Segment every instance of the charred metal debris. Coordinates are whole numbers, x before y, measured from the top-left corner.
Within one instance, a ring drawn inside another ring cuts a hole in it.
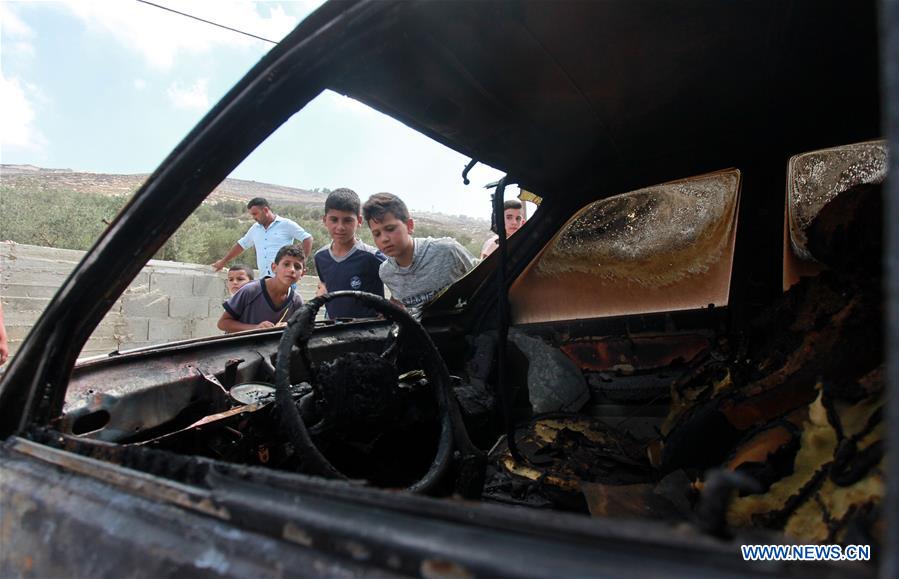
[[[641,424],[571,413],[536,416],[515,430],[516,443],[525,460],[514,460],[504,440],[490,452],[485,500],[586,513],[596,516],[655,518],[673,521],[693,521],[714,534],[727,535],[749,528],[779,529],[796,540],[877,544],[881,501],[884,495],[882,410],[884,391],[880,288],[876,280],[865,281],[854,275],[829,272],[800,282],[762,318],[750,334],[734,344],[719,338],[660,369],[646,368],[639,341],[632,343],[632,357],[616,364],[595,355],[578,359],[590,385],[591,403],[584,409],[599,414],[609,401],[646,401],[645,411],[663,394],[669,409],[652,434]],[[566,349],[583,355],[589,341],[581,339]],[[616,346],[612,340],[595,350],[603,354]]]
[[[540,396],[527,381],[530,370],[519,339],[509,340],[508,353],[519,373],[510,375],[516,443],[523,460],[513,458],[504,435],[490,450],[486,465],[461,461],[459,452],[427,493],[445,496],[456,492],[485,501],[583,513],[592,516],[687,521],[715,535],[729,536],[753,529],[775,530],[801,541],[879,544],[884,489],[882,412],[884,379],[880,333],[881,297],[876,277],[830,271],[799,282],[738,341],[699,332],[676,348],[661,347],[671,336],[636,336],[613,339],[573,337],[557,351],[581,370],[584,399],[572,379],[567,400],[554,399],[560,411],[535,413],[533,403]],[[383,487],[410,486],[430,469],[439,435],[439,406],[423,373],[399,375],[391,363],[374,354],[359,354],[317,368],[318,388],[292,387],[288,393],[321,452],[355,485],[365,481]],[[176,431],[116,445],[43,428],[32,430],[29,437],[39,442],[204,488],[212,470],[242,473],[248,465],[291,471],[309,471],[293,443],[278,434],[280,421],[272,397],[264,397],[203,418]],[[492,363],[495,338],[479,336],[464,379],[452,379],[452,404],[479,447],[496,440],[497,408]],[[331,411],[335,403],[354,409],[352,420]],[[563,376],[561,359],[552,374]],[[349,384],[369,384],[359,392]],[[628,409],[624,415],[611,415],[621,407]]]
[[[802,279],[759,316],[747,331],[736,337],[714,332],[562,338],[558,348],[577,364],[586,378],[591,400],[578,414],[538,415],[520,425],[513,435],[524,460],[516,460],[503,440],[491,451],[484,499],[499,502],[588,513],[594,516],[651,518],[673,521],[692,521],[711,534],[726,537],[753,529],[781,530],[787,537],[805,542],[878,544],[882,539],[882,502],[885,492],[882,412],[884,403],[883,300],[880,279],[880,235],[879,186],[865,185],[851,188],[818,213],[805,229],[808,247],[815,247],[822,273]],[[630,413],[611,418],[618,406]]]

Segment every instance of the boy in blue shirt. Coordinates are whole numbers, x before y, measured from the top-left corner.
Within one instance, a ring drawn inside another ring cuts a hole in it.
[[[362,223],[361,202],[357,194],[350,189],[343,188],[332,191],[326,199],[323,223],[332,240],[330,244],[318,250],[313,257],[320,281],[317,295],[342,290],[362,291],[384,296],[384,287],[379,276],[379,267],[386,258],[380,251],[356,238],[356,230]],[[352,298],[339,298],[326,303],[328,319],[377,317],[377,313]]]

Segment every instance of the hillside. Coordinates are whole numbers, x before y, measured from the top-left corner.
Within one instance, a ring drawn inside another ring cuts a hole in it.
[[[3,185],[22,192],[64,190],[82,193],[117,195],[129,195],[138,189],[150,174],[108,174],[71,171],[67,169],[49,169],[26,165],[0,165],[0,181]],[[250,181],[228,178],[214,190],[207,201],[246,200],[262,195],[272,203],[282,203],[319,204],[324,202],[326,193]]]
[[[68,169],[50,169],[27,165],[0,165],[0,238],[30,244],[69,249],[87,249],[113,217],[127,196],[136,191],[147,178],[147,174],[126,175],[79,172]],[[266,197],[278,213],[295,220],[314,235],[316,249],[329,240],[320,220],[327,189],[309,190],[229,178],[221,184],[157,255],[158,259],[199,263],[210,263],[225,253],[252,222],[242,207],[252,197]],[[476,256],[484,239],[489,236],[489,223],[485,220],[427,212],[416,212],[416,234],[423,236],[453,236]],[[360,233],[366,242],[373,243],[366,227]],[[244,260],[252,260],[252,255],[246,255]]]

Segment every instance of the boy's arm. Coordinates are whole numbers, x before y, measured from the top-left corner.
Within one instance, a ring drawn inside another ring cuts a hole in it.
[[[484,259],[487,257],[498,247],[496,242],[498,238],[492,237],[485,241],[482,247],[481,252],[480,258]]]
[[[254,329],[274,327],[275,324],[267,320],[257,324],[249,324],[241,322],[233,317],[231,314],[226,311],[222,313],[217,325],[219,329],[228,333],[232,333],[241,331]]]
[[[326,293],[327,293],[327,288],[324,282],[320,279],[318,283],[317,289],[315,295],[315,297],[317,297]]]

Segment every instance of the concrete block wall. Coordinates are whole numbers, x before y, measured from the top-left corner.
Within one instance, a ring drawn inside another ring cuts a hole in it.
[[[215,272],[207,265],[151,260],[137,276],[95,330],[82,352],[82,357],[185,339],[222,334],[215,326],[222,311],[221,302],[228,297],[225,272]],[[85,252],[19,244],[0,241],[0,301],[2,301],[11,353],[15,352],[59,287],[82,257]],[[305,301],[314,296],[319,279],[313,276],[306,276],[300,283],[300,292]]]

